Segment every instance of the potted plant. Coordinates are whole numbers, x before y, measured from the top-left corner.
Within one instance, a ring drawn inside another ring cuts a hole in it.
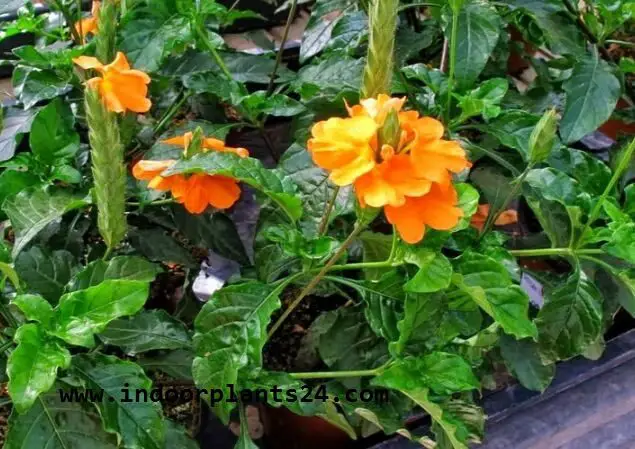
[[[13,80],[18,105],[2,109],[0,201],[6,223],[0,267],[4,280],[0,310],[10,416],[5,447],[37,447],[50,440],[62,447],[192,447],[208,445],[207,406],[224,427],[234,422],[239,447],[256,447],[263,431],[267,446],[306,447],[307,427],[317,445],[346,445],[344,438],[396,433],[428,447],[464,448],[482,438],[485,417],[478,397],[484,389],[503,389],[514,382],[542,391],[551,383],[557,363],[581,355],[597,358],[604,348],[604,335],[618,309],[634,313],[633,263],[635,192],[627,183],[635,139],[618,145],[609,164],[570,146],[608,120],[630,84],[619,65],[604,58],[603,39],[566,41],[546,24],[561,23],[576,31],[593,21],[588,11],[579,22],[566,5],[551,3],[533,14],[516,2],[495,5],[476,1],[420,6],[392,0],[315,4],[301,47],[297,73],[283,64],[284,41],[276,54],[254,55],[227,50],[219,32],[233,20],[233,9],[214,2],[102,1],[82,16],[65,11],[66,26],[46,45],[15,48]],[[522,33],[539,30],[544,50],[557,57],[546,62],[527,56],[538,75],[528,89],[506,77],[511,24]],[[427,435],[417,434],[406,423],[424,412],[430,421]],[[243,143],[247,132],[262,135],[263,152]]]

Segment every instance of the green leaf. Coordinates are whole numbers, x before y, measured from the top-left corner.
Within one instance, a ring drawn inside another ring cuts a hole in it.
[[[399,332],[399,337],[397,341],[388,345],[392,354],[401,354],[407,350],[410,346],[416,347],[419,351],[429,345],[435,343],[436,337],[443,338],[439,329],[444,319],[444,315],[447,308],[440,295],[429,295],[407,294],[405,300],[403,318],[397,325]],[[459,332],[450,336],[450,340],[460,333]]]
[[[7,199],[2,205],[2,209],[8,216],[16,236],[12,255],[14,259],[30,241],[43,229],[50,223],[61,218],[66,212],[89,205],[88,200],[84,197],[73,195],[64,190],[35,188],[23,191],[14,197]]]
[[[415,275],[403,286],[404,290],[408,292],[421,293],[430,293],[445,289],[450,285],[452,274],[452,267],[449,261],[444,255],[425,248],[422,248],[409,251],[405,254],[405,261],[416,265],[420,268]]]
[[[55,310],[55,314],[50,326],[49,333],[58,337],[70,344],[88,347],[94,347],[94,334],[103,331],[109,323],[119,317],[134,314],[142,307],[148,297],[149,287],[148,282],[124,280],[106,280],[98,285],[87,289],[69,293],[62,296]]]
[[[167,53],[180,42],[184,42],[191,38],[190,33],[190,27],[185,17],[153,17],[142,12],[133,19],[126,22],[121,30],[120,50],[126,54],[135,69],[151,72],[157,71]]]
[[[313,6],[310,17],[305,30],[300,49],[300,63],[304,62],[324,49],[329,43],[333,29],[344,12],[349,6],[354,3],[350,0],[318,0]]]
[[[183,349],[176,350],[167,352],[153,356],[139,357],[136,362],[147,371],[160,371],[177,380],[192,380],[192,366],[194,358],[194,351]]]
[[[30,131],[32,123],[37,111],[33,109],[29,110],[23,110],[16,108],[3,108],[3,117],[0,129],[0,161],[5,161],[10,159],[14,156],[17,145],[19,144],[24,134]]]
[[[603,193],[611,178],[612,174],[610,168],[597,157],[584,151],[564,147],[560,147],[552,152],[548,162],[550,166],[567,174],[578,181],[583,191],[595,196],[599,196]]]
[[[166,427],[165,440],[165,449],[199,449],[199,444],[189,436],[185,430],[181,425],[177,424],[170,420],[165,420]]]
[[[544,231],[548,235],[553,247],[568,247],[572,236],[580,226],[580,218],[582,210],[588,207],[581,195],[579,184],[567,175],[551,168],[531,170],[525,179],[523,186],[524,196],[540,223]]]
[[[520,382],[524,387],[531,390],[543,392],[550,384],[555,374],[555,365],[552,363],[544,364],[540,356],[540,349],[538,344],[529,339],[517,340],[506,335],[501,335],[499,342],[502,356],[508,369]]]
[[[460,98],[459,105],[462,111],[460,117],[456,120],[460,123],[473,116],[482,115],[487,121],[496,117],[501,113],[500,104],[508,89],[508,80],[501,78],[494,78],[486,81],[466,95]]]
[[[72,86],[69,79],[62,79],[53,70],[42,70],[35,68],[22,66],[17,66],[14,71],[12,81],[15,95],[23,104],[25,109],[29,109],[41,101],[55,98],[71,90]]]
[[[129,236],[132,246],[143,255],[152,261],[164,263],[174,263],[183,265],[189,268],[193,268],[198,266],[191,253],[172,237],[168,235],[160,229],[156,228],[150,229],[135,229],[130,231]]]
[[[579,271],[571,275],[564,283],[546,292],[545,302],[536,319],[539,335],[539,339],[544,361],[555,361],[567,359],[580,354],[600,337],[602,330],[602,296],[595,286],[584,277]]]
[[[45,300],[42,296],[29,294],[23,294],[15,297],[11,302],[12,304],[16,305],[29,321],[37,321],[41,323],[46,327],[53,316],[53,308],[50,303]]]
[[[67,291],[72,291],[83,290],[97,285],[106,280],[126,280],[150,282],[154,280],[157,274],[161,272],[159,267],[143,258],[135,256],[116,256],[106,261],[100,259],[92,262],[88,265],[72,279],[71,283],[67,287]]]
[[[388,353],[386,341],[377,336],[369,326],[364,318],[364,310],[359,307],[348,307],[332,311],[320,317],[320,321],[313,324],[318,327],[322,323],[327,325],[320,331],[318,346],[319,354],[323,361],[333,370],[370,369],[378,366],[387,360]]]
[[[522,157],[527,161],[529,157],[529,143],[530,137],[535,127],[541,118],[537,115],[521,111],[510,111],[502,114],[488,124],[481,127],[481,129],[497,139],[500,143],[503,146],[517,150]]]
[[[275,60],[267,55],[251,55],[239,52],[219,52],[234,80],[240,83],[245,83],[249,82],[253,83],[266,84],[270,82],[271,75],[275,66]],[[282,64],[278,69],[276,78],[276,82],[280,83],[289,81],[294,78],[294,73]],[[210,59],[207,53],[205,53],[205,58]],[[218,70],[215,65],[212,69]]]
[[[615,75],[613,67],[601,58],[596,51],[591,55],[587,55],[577,61],[573,68],[573,72],[570,78],[562,84],[563,89],[566,93],[566,106],[562,117],[560,131],[562,139],[565,143],[576,142],[589,133],[595,130],[610,117],[621,94],[621,88],[619,80]]]
[[[292,117],[304,111],[305,107],[299,102],[283,94],[279,94],[275,93],[269,96],[267,95],[266,91],[258,91],[241,98],[237,105],[245,107],[252,117],[259,117],[263,114],[282,117]]]
[[[28,286],[27,290],[39,293],[51,303],[56,303],[62,294],[66,285],[79,269],[78,263],[73,255],[69,252],[65,250],[59,250],[51,253],[44,251],[38,246],[35,246],[30,249],[19,254],[15,262],[15,270]]]
[[[41,329],[35,324],[25,324],[18,329],[14,338],[18,345],[9,357],[7,368],[9,379],[8,390],[15,408],[20,414],[28,411],[41,393],[47,392],[55,382],[58,368],[68,368],[71,358],[69,351],[54,340],[49,340]]]
[[[39,176],[31,172],[6,169],[0,175],[0,205],[7,199],[30,187],[36,187],[42,185],[42,182]],[[4,213],[0,212],[1,218],[6,218]],[[28,171],[28,166],[23,168]]]
[[[631,264],[635,264],[635,223],[629,222],[620,225],[613,229],[612,230],[609,242],[605,243],[602,247],[607,253],[631,263]]]
[[[365,316],[373,331],[378,335],[382,337],[389,342],[398,340],[399,336],[399,332],[397,324],[401,316],[402,304],[406,295],[402,292],[404,283],[404,276],[395,271],[384,273],[377,282],[367,282],[369,289],[364,292],[363,296],[367,304],[365,311]]]
[[[619,62],[619,66],[620,70],[624,73],[635,73],[635,60],[631,57],[622,57]]]
[[[328,173],[314,164],[308,151],[298,144],[293,144],[284,154],[279,163],[279,167],[297,186],[298,195],[302,202],[303,214],[299,222],[300,229],[307,238],[317,237],[319,228],[328,204],[334,194],[336,187],[328,179]],[[353,199],[350,188],[342,187],[339,191],[330,216],[330,221],[342,215],[352,212]]]
[[[470,221],[473,214],[477,211],[480,197],[479,192],[471,185],[467,183],[458,183],[454,185],[459,198],[457,206],[463,211],[463,215],[458,223],[453,230],[454,232],[468,228],[470,225]]]
[[[480,388],[480,383],[473,373],[469,364],[459,355],[441,352],[434,352],[419,358],[407,357],[396,362],[383,371],[380,378],[391,378],[398,379],[403,383],[419,389],[428,388],[438,394],[443,395],[450,395],[462,391],[468,391]]]
[[[363,262],[382,262],[388,260],[390,255],[393,242],[392,236],[385,234],[368,231],[365,231],[359,235],[359,239],[362,244],[363,252]],[[383,268],[368,268],[364,269],[364,276],[366,280],[374,281],[378,280],[382,275],[392,269],[389,267]]]
[[[56,99],[40,110],[35,117],[32,124],[30,138],[30,145],[34,155],[43,163],[47,165],[59,165],[64,159],[68,159],[74,156],[79,149],[80,140],[79,135],[74,129],[74,118],[69,106],[60,99]]]
[[[507,269],[500,263],[490,257],[470,252],[464,254],[454,262],[457,273],[452,276],[452,283],[462,292],[477,303],[479,307],[498,322],[506,333],[513,335],[518,338],[531,337],[536,337],[537,333],[536,328],[528,317],[529,299],[526,293],[518,286],[513,284]]]
[[[191,346],[191,341],[187,330],[183,324],[163,310],[144,310],[130,318],[122,318],[112,321],[99,336],[100,340],[109,345],[119,346],[126,354],[134,356],[139,353],[160,349],[174,349],[187,348]]]
[[[122,391],[122,386],[126,387],[130,393],[130,397],[134,399],[134,392],[140,390],[151,391],[152,383],[139,366],[134,363],[120,360],[115,357],[95,353],[90,355],[84,354],[73,357],[72,366],[73,372],[85,383],[86,388],[99,391],[103,390],[104,400],[96,405],[100,412],[105,430],[111,433],[116,433],[120,436],[124,447],[144,449],[164,449],[165,436],[166,430],[160,404],[153,401],[124,401],[125,396]]]
[[[263,167],[261,162],[252,158],[243,158],[227,152],[209,152],[197,155],[188,160],[181,160],[163,174],[164,175],[182,173],[202,172],[212,175],[220,175],[232,177],[249,185],[260,191],[272,199],[289,217],[294,222],[302,216],[302,208],[300,199],[295,196],[296,186],[284,173],[278,170],[268,170]]]
[[[361,45],[362,41],[368,36],[368,17],[364,11],[357,11],[350,13],[344,14],[337,22],[332,29],[330,40],[327,44],[327,49],[340,49],[349,51],[353,51]]]
[[[198,386],[203,388],[218,387],[228,396],[227,384],[236,384],[239,370],[248,366],[259,368],[263,360],[261,354],[267,335],[267,329],[272,313],[280,307],[279,290],[263,284],[254,282],[228,286],[214,293],[208,302],[204,305],[195,322],[194,344],[196,355],[192,368],[195,381]],[[223,401],[213,406],[215,412],[223,422],[227,423],[234,404]]]
[[[545,161],[549,156],[556,138],[557,126],[557,118],[555,109],[551,109],[543,115],[530,135],[529,144],[529,153],[528,158],[531,163],[540,163]]]
[[[102,428],[101,417],[92,404],[84,404],[77,402],[62,402],[57,390],[63,386],[59,383],[56,388],[47,394],[41,395],[27,413],[19,414],[15,409],[11,414],[4,449],[46,448],[51,449],[79,449],[83,448],[98,449],[116,449],[120,447],[115,436],[108,433]],[[69,426],[73,426],[70,432]]]
[[[473,85],[484,68],[490,55],[497,44],[501,27],[501,20],[495,9],[485,3],[477,2],[471,2],[464,6],[459,13],[456,49],[456,63],[455,67],[458,89],[464,91]],[[446,26],[445,31],[446,39],[451,40],[451,26]]]
[[[335,95],[342,91],[347,91],[358,92],[360,88],[363,69],[365,63],[364,59],[358,59],[342,58],[337,56],[333,56],[323,60],[317,64],[305,66],[298,73],[297,78],[292,85],[297,92],[300,92],[303,99],[309,99],[319,94],[324,95],[329,94]]]

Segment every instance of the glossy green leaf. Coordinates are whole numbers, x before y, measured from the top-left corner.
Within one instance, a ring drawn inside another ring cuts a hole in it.
[[[41,178],[33,172],[6,169],[0,175],[0,204],[4,203],[4,200],[13,196],[31,187],[37,187],[43,184]],[[4,212],[0,212],[0,216],[6,218]],[[28,171],[28,165],[23,168]],[[11,162],[15,161],[16,157]]]
[[[52,303],[56,303],[64,291],[65,286],[79,269],[76,258],[69,252],[65,250],[60,250],[50,253],[38,246],[35,246],[30,249],[19,254],[15,262],[15,269],[19,276],[27,285],[27,290],[41,294],[45,298]]]
[[[13,304],[18,307],[25,316],[28,321],[37,321],[41,323],[45,326],[49,323],[53,315],[53,308],[50,303],[45,300],[42,296],[29,294],[23,294],[15,297],[11,302]]]
[[[295,184],[282,171],[265,169],[260,161],[252,158],[243,158],[227,152],[209,152],[197,155],[188,160],[180,161],[164,173],[164,175],[182,173],[203,172],[208,174],[230,176],[251,186],[268,196],[294,221],[300,218],[302,214],[301,200],[295,196],[296,188]]]
[[[536,328],[530,320],[528,315],[529,305],[529,299],[526,293],[517,285],[513,285],[506,267],[490,257],[474,253],[464,253],[460,258],[456,259],[455,267],[457,274],[453,275],[452,282],[457,288],[475,302],[486,313],[496,320],[502,327],[505,332],[518,338],[531,337],[536,337],[537,333]]]
[[[298,73],[297,78],[292,84],[296,91],[300,92],[303,99],[309,99],[320,93],[325,94],[329,93],[334,95],[342,91],[347,91],[358,92],[360,88],[363,68],[365,63],[364,59],[355,59],[332,56],[316,64],[303,67]]]
[[[192,369],[196,384],[202,388],[218,387],[228,396],[227,384],[236,384],[239,370],[247,366],[260,367],[262,360],[261,352],[267,336],[267,329],[272,313],[280,307],[279,291],[263,284],[253,282],[228,286],[214,293],[196,318],[195,325],[194,346],[196,353]],[[222,401],[214,405],[214,411],[224,423],[228,423],[229,415],[235,404]]]
[[[67,291],[73,291],[86,289],[97,285],[106,280],[126,280],[150,282],[154,280],[157,274],[161,272],[159,267],[143,258],[136,256],[116,256],[106,261],[100,259],[90,263],[72,279],[71,283],[67,287]]]
[[[273,94],[268,96],[265,91],[257,91],[240,99],[238,105],[244,107],[252,117],[259,117],[263,114],[281,117],[292,117],[304,111],[305,107],[300,102],[282,94]]]
[[[560,131],[562,139],[566,143],[576,142],[589,133],[595,130],[610,117],[621,94],[621,86],[612,66],[601,58],[595,51],[594,53],[578,60],[574,67],[571,77],[563,83],[563,89],[566,93],[567,103],[562,117]]]
[[[250,83],[267,84],[270,82],[271,75],[275,66],[275,58],[265,55],[252,55],[240,52],[219,52],[234,80],[241,83],[252,82]],[[294,73],[287,68],[283,63],[277,70],[276,82],[280,83],[289,81],[294,78]],[[208,55],[204,52],[204,56],[209,59]],[[218,70],[214,65],[213,69]]]
[[[397,324],[401,317],[402,304],[406,296],[403,292],[404,276],[396,271],[392,271],[384,274],[375,282],[366,282],[370,287],[363,296],[367,305],[365,312],[366,319],[375,333],[389,342],[398,340],[399,336],[399,332]]]
[[[471,218],[476,212],[478,208],[480,195],[478,191],[471,185],[467,183],[458,183],[454,185],[458,195],[458,207],[463,211],[463,215],[453,230],[455,232],[469,227]]]
[[[404,290],[408,292],[421,293],[430,293],[445,289],[450,285],[452,274],[452,267],[448,259],[442,254],[424,248],[408,251],[405,255],[405,261],[409,263],[417,265],[419,269],[415,275],[403,286]]]
[[[149,287],[148,282],[125,280],[108,280],[87,289],[65,294],[61,297],[50,327],[49,333],[58,337],[70,344],[88,347],[94,347],[94,334],[102,331],[112,321],[119,317],[134,314],[142,307],[148,297]]]
[[[135,18],[126,22],[121,31],[120,49],[129,59],[133,68],[149,72],[153,72],[158,70],[167,52],[179,42],[190,39],[190,27],[185,17],[158,17],[140,12]]]
[[[20,414],[15,410],[11,413],[4,448],[9,449],[41,448],[52,449],[117,449],[119,446],[116,436],[108,433],[103,429],[100,415],[92,404],[84,404],[77,402],[61,402],[57,388],[68,388],[61,384],[57,384],[54,390],[46,394],[41,395],[27,413]]]
[[[541,118],[537,115],[522,111],[510,111],[502,114],[488,124],[481,127],[481,129],[496,138],[500,143],[503,146],[517,150],[524,159],[529,159],[529,139],[536,125]]]
[[[536,319],[539,335],[539,341],[542,351],[544,360],[555,361],[571,358],[583,352],[586,348],[597,340],[602,331],[602,297],[596,286],[587,280],[580,272],[572,274],[563,284],[548,291],[545,296],[545,302]]]
[[[113,321],[99,334],[99,339],[106,344],[120,347],[127,355],[133,355],[143,352],[160,349],[174,349],[187,348],[191,346],[191,341],[186,328],[182,323],[168,314],[163,310],[144,310],[130,318],[121,318]]]
[[[458,19],[458,27],[456,47],[456,58],[455,73],[458,90],[466,90],[473,85],[484,68],[490,55],[497,44],[501,27],[501,20],[496,10],[485,3],[477,2],[470,2],[461,9]],[[449,24],[445,29],[446,38],[451,40],[451,27]]]
[[[147,371],[160,371],[177,380],[192,380],[192,364],[194,359],[194,355],[193,351],[184,349],[175,350],[152,356],[142,356],[137,359],[137,363]]]
[[[73,357],[72,370],[85,384],[86,388],[103,391],[104,395],[102,402],[95,404],[100,412],[105,430],[119,435],[125,447],[143,449],[164,449],[165,436],[166,430],[160,403],[149,401],[135,401],[135,391],[140,390],[151,391],[152,383],[139,366],[134,363],[98,353],[89,355],[84,354]],[[122,390],[125,386],[129,390],[131,401],[125,401],[126,396]]]
[[[32,122],[37,112],[35,109],[27,110],[23,110],[16,108],[4,108],[3,112],[2,127],[0,127],[0,161],[5,161],[11,159],[15,153],[16,147],[20,142],[24,134],[29,132],[31,128]]]
[[[560,147],[552,152],[548,162],[550,166],[567,174],[578,181],[583,191],[587,192],[592,195],[601,195],[610,181],[612,174],[610,168],[598,158],[588,152],[564,147]]]
[[[8,390],[15,408],[20,414],[28,411],[41,393],[47,392],[54,384],[59,368],[68,368],[71,358],[69,351],[57,342],[47,337],[44,332],[35,324],[25,324],[18,329],[14,338],[18,345],[9,357],[7,368],[9,379]]]
[[[359,239],[362,244],[363,250],[363,263],[387,261],[390,255],[393,242],[392,236],[385,234],[366,231],[360,234]],[[368,268],[364,269],[364,276],[367,280],[376,281],[385,273],[391,269],[389,266],[384,268]]]
[[[543,392],[550,384],[555,374],[555,365],[551,363],[544,364],[540,356],[540,348],[538,344],[529,339],[517,340],[506,335],[502,335],[499,342],[502,355],[506,365],[512,375],[517,378],[524,387],[531,390]]]
[[[170,420],[165,420],[166,429],[165,436],[165,442],[164,449],[199,449],[199,444],[189,436],[184,428],[180,425]]]
[[[494,78],[486,81],[466,95],[460,98],[459,105],[462,111],[460,117],[456,120],[460,123],[471,117],[482,115],[485,120],[489,120],[498,116],[501,112],[500,104],[508,89],[508,80],[501,78]]]
[[[60,99],[56,99],[39,111],[35,117],[32,124],[30,138],[30,146],[34,155],[43,163],[49,165],[59,165],[62,160],[73,157],[79,149],[80,140],[79,135],[74,129],[74,118],[69,106]]]
[[[389,346],[391,353],[398,354],[409,352],[409,347],[413,347],[420,351],[428,345],[434,345],[437,340],[442,340],[443,337],[440,329],[443,322],[447,307],[440,295],[431,295],[409,294],[405,298],[403,317],[398,323],[399,336],[398,340]],[[449,336],[450,339],[458,335],[459,331],[454,334]]]
[[[70,194],[63,190],[50,189],[50,190],[36,188],[23,191],[14,197],[8,199],[3,203],[2,208],[9,218],[16,236],[12,254],[14,259],[30,241],[45,227],[50,223],[61,218],[66,212],[83,207],[89,204],[86,198]]]
[[[364,11],[358,11],[349,13],[343,15],[332,28],[330,40],[327,44],[327,49],[341,49],[349,51],[354,51],[368,35],[368,17]]]
[[[176,239],[157,228],[149,229],[134,229],[129,232],[129,236],[132,246],[147,258],[155,262],[180,264],[190,268],[198,267],[198,264],[189,251],[183,247],[183,243],[178,243]]]
[[[72,86],[69,79],[62,78],[55,72],[51,70],[42,70],[35,68],[21,66],[17,66],[13,73],[12,81],[15,95],[24,105],[24,109],[29,109],[41,101],[55,98],[71,90]]]
[[[612,230],[610,240],[605,244],[602,247],[607,253],[631,263],[631,264],[635,264],[635,223],[629,222],[618,226]]]
[[[303,62],[322,51],[328,45],[333,29],[342,15],[344,10],[354,3],[350,0],[318,0],[313,7],[309,21],[305,30],[300,49],[300,61]]]

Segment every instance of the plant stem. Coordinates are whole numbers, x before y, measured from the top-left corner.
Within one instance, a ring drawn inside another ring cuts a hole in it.
[[[158,123],[153,130],[153,134],[155,135],[159,134],[163,130],[167,123],[169,123],[186,101],[191,97],[192,93],[193,92],[189,91],[185,93],[182,92],[177,96],[172,104],[164,114]],[[182,93],[184,95],[181,97]]]
[[[176,203],[175,199],[170,198],[168,199],[158,200],[151,202],[147,203],[137,202],[126,202],[126,205],[131,206],[158,206]]]
[[[445,115],[445,121],[447,127],[450,122],[451,112],[452,94],[454,81],[456,60],[458,30],[458,23],[459,11],[454,11],[453,9],[452,21],[451,39],[449,45],[450,50],[449,55],[449,63],[448,84],[447,101]]]
[[[469,142],[469,146],[473,147],[482,152],[488,157],[496,162],[511,172],[515,176],[519,176],[521,173],[517,168],[499,155],[495,152],[491,150],[486,149],[471,142]]]
[[[295,379],[328,379],[359,377],[367,377],[378,376],[386,369],[387,365],[383,365],[377,368],[365,370],[338,371],[330,372],[311,372],[289,373],[289,376]]]
[[[202,25],[196,27],[196,31],[200,38],[202,42],[210,53],[223,73],[229,80],[233,80],[231,73],[218,53],[215,47],[210,42],[205,29],[204,29]]]
[[[324,215],[320,223],[318,231],[318,235],[321,236],[325,233],[329,223],[330,217],[339,193],[341,187],[336,186],[330,199],[325,209]]]
[[[600,249],[579,249],[579,250],[568,248],[544,248],[542,249],[512,250],[509,251],[511,255],[518,257],[530,257],[553,256],[567,256],[580,255],[578,256],[597,254],[603,254],[604,251]]]
[[[598,218],[604,202],[608,196],[613,190],[615,186],[621,177],[622,174],[629,166],[635,150],[635,139],[633,139],[627,148],[621,156],[622,156],[615,170],[611,179],[595,205],[575,245],[576,248],[580,246],[584,239],[592,223]]]
[[[496,221],[498,217],[507,207],[516,195],[522,184],[524,180],[533,167],[533,163],[530,163],[521,174],[513,181],[513,185],[507,196],[497,209],[487,217],[487,219],[479,238],[482,238],[489,231]]]
[[[74,26],[73,18],[68,10],[63,3],[57,0],[53,0],[53,5],[57,7],[61,11],[62,15],[70,30],[72,36],[76,43],[80,45],[83,43],[82,37],[78,33]]]
[[[620,40],[607,39],[605,42],[607,43],[621,45],[621,46],[625,46],[633,48],[635,48],[635,43],[633,42],[624,41]]]
[[[336,252],[320,270],[310,282],[303,289],[296,298],[283,313],[274,324],[269,331],[268,336],[271,337],[287,318],[299,305],[306,296],[309,295],[335,263],[341,258],[347,249],[357,236],[363,229],[361,225],[356,224],[354,229]]]
[[[297,6],[297,0],[293,0],[291,5],[284,30],[282,40],[279,48],[277,53],[275,65],[272,72],[270,76],[270,81],[266,92],[266,96],[268,97],[274,92],[275,79],[277,72],[282,60],[283,53],[285,48],[289,33],[290,27],[294,19]]]

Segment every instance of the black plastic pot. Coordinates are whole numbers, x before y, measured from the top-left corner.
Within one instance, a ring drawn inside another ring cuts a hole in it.
[[[556,377],[550,387],[542,394],[528,390],[518,384],[484,398],[483,406],[488,417],[486,428],[486,439],[480,449],[632,449],[635,436],[635,426],[631,425],[635,417],[635,385],[632,381],[635,374],[635,330],[631,330],[609,341],[602,358],[596,361],[580,358],[558,364]],[[373,449],[413,449],[421,446],[400,437],[396,437],[370,447]],[[426,431],[425,426],[417,430]]]

